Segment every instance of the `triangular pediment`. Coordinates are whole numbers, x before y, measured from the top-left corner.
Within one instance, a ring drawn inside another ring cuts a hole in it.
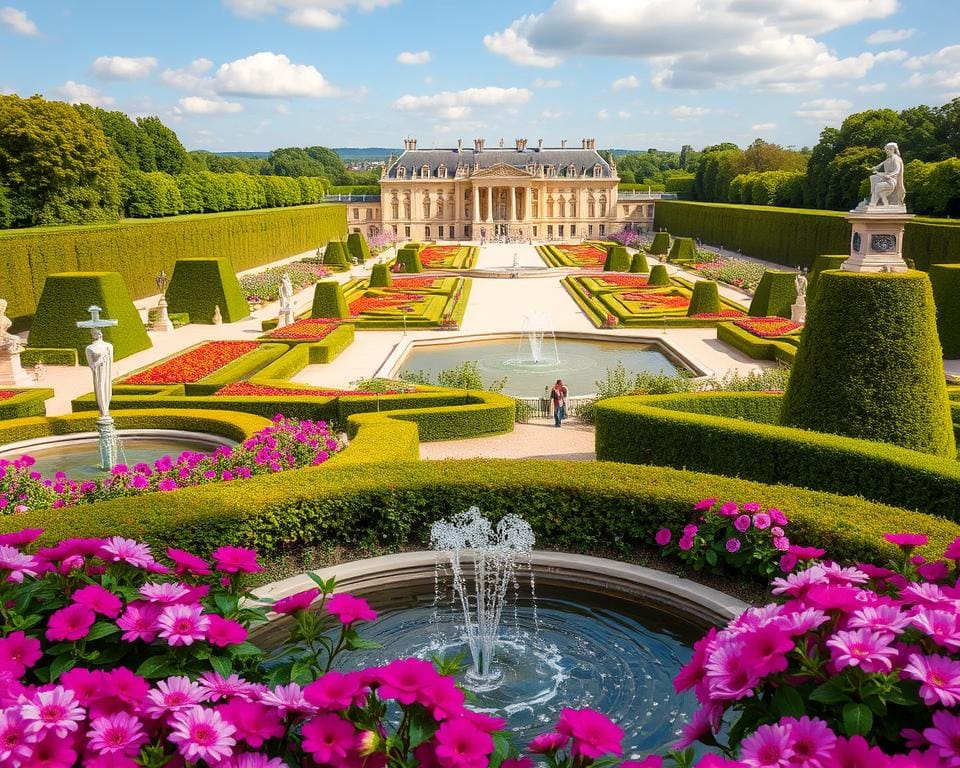
[[[506,177],[523,178],[532,178],[533,174],[509,164],[500,162],[488,168],[482,169],[473,173],[470,177],[474,178]]]

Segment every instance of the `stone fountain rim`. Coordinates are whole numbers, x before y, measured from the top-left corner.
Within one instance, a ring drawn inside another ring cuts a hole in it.
[[[58,446],[64,447],[77,444],[97,443],[99,436],[96,430],[63,434],[39,436],[15,442],[0,445],[0,457],[6,457],[32,449],[45,449]],[[212,447],[221,446],[236,446],[237,442],[228,438],[208,432],[203,432],[173,429],[149,428],[128,428],[117,430],[117,437],[123,439],[152,438],[160,437],[181,439],[209,443]]]
[[[669,573],[637,565],[599,557],[560,552],[534,550],[530,556],[537,583],[617,595],[648,604],[695,624],[723,625],[751,606],[725,593]],[[336,590],[359,595],[433,582],[437,553],[433,551],[416,551],[352,561],[310,572],[323,579],[336,578]],[[257,596],[278,600],[316,586],[307,572],[265,585],[253,591]]]

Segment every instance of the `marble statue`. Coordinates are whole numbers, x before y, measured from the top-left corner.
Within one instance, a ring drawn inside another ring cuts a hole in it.
[[[283,309],[288,309],[292,307],[293,297],[294,292],[291,279],[289,273],[284,273],[281,279],[279,288],[280,308]]]
[[[796,290],[796,303],[799,305],[805,305],[805,298],[808,282],[806,275],[802,271],[797,273],[795,280]]]
[[[897,143],[891,142],[885,145],[887,158],[881,163],[869,170],[873,172],[870,177],[871,188],[869,206],[873,207],[904,206],[906,193],[904,182],[904,165]]]
[[[112,379],[113,345],[104,340],[102,331],[98,328],[92,328],[93,342],[85,348],[86,360],[93,373],[94,385],[94,391],[98,409],[101,417],[109,417],[109,406],[112,394]]]
[[[0,352],[4,352],[12,355],[21,352],[24,346],[22,340],[14,334],[9,333],[12,322],[6,315],[6,311],[8,304],[7,299],[0,299]]]

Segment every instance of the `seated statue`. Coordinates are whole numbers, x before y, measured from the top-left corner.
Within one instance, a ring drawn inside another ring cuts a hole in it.
[[[905,205],[904,165],[896,143],[890,142],[885,147],[887,157],[884,161],[870,169],[875,172],[870,176],[871,189],[869,206],[901,206]]]

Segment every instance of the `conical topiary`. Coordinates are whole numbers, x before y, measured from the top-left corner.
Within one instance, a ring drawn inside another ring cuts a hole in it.
[[[665,265],[661,264],[657,264],[652,267],[648,281],[648,286],[655,287],[670,286],[671,282]]]
[[[346,249],[349,255],[361,263],[371,258],[371,256],[367,242],[362,233],[357,232],[349,233],[346,243]]]
[[[340,284],[334,280],[321,281],[316,284],[311,314],[312,318],[349,318],[349,310]]]
[[[423,267],[419,255],[419,248],[412,246],[404,246],[399,251],[397,257],[397,261],[401,266],[401,271],[405,273],[418,273],[423,272]]]
[[[602,271],[623,272],[628,272],[630,265],[630,258],[624,246],[620,245],[607,246],[607,252]]]
[[[708,281],[702,280],[695,283],[688,308],[687,315],[691,316],[699,314],[718,314],[721,310],[721,306],[717,283],[713,281]]]
[[[343,242],[335,240],[331,240],[328,244],[324,253],[324,266],[335,266],[348,267],[349,263],[345,247]]]
[[[369,283],[369,287],[373,288],[375,287],[380,288],[392,286],[392,276],[386,264],[376,264],[373,267]]]
[[[791,271],[773,270],[766,270],[757,286],[748,311],[748,315],[760,317],[771,316],[791,317],[791,305],[796,302],[796,273]]]
[[[654,235],[652,243],[648,250],[651,255],[666,255],[670,249],[670,235],[666,232],[659,232]]]
[[[806,304],[809,306],[812,302],[815,295],[820,276],[824,271],[841,268],[842,264],[848,257],[847,255],[818,255],[815,258],[808,274],[808,283],[806,293]]]
[[[937,330],[933,295],[928,275],[917,271],[898,273],[860,273],[839,271],[822,272],[815,301],[808,308],[805,327],[785,394],[780,420],[783,425],[890,443],[952,459],[957,455]]]
[[[631,260],[629,272],[633,273],[646,273],[650,271],[650,269],[645,255],[643,251],[639,251],[634,254]]]

